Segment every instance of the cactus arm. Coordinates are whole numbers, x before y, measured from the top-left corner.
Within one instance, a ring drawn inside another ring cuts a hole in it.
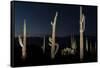
[[[56,25],[57,18],[58,14],[58,13],[57,11],[54,19],[54,25]]]
[[[59,44],[56,43],[56,47],[55,56],[56,54],[57,53],[59,48]]]
[[[51,42],[50,44],[49,42],[49,46],[52,46]]]
[[[52,46],[52,39],[53,38],[49,37],[49,43],[50,41],[49,46]]]
[[[23,43],[26,50],[26,20],[24,20],[24,27],[23,31],[24,35],[23,34],[24,38],[23,36]]]
[[[18,40],[21,47],[23,47],[24,46],[22,42],[22,40],[19,34],[18,39],[20,40]]]
[[[57,11],[55,17],[54,21],[56,22],[57,20],[58,13]]]
[[[51,25],[53,25],[53,22],[51,20]]]
[[[55,57],[55,53],[54,50],[55,52],[55,47],[53,46],[51,46],[51,58],[54,59]]]
[[[50,43],[52,43],[52,38],[50,36],[49,39]]]

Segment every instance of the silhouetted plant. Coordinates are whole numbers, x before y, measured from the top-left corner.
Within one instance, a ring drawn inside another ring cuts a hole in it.
[[[84,46],[83,41],[83,33],[85,29],[85,17],[83,13],[82,12],[82,7],[80,5],[80,61],[84,60],[83,59],[84,54],[83,51],[84,53],[83,48],[83,44]]]
[[[26,21],[24,19],[24,23],[23,32],[23,37],[22,39],[20,35],[19,34],[18,39],[19,43],[22,49],[22,58],[25,59],[26,57]]]
[[[56,14],[54,18],[54,20],[55,21],[51,22],[52,30],[52,37],[49,37],[49,43],[50,41],[49,45],[51,46],[51,58],[54,59],[57,52],[59,48],[59,45],[55,42],[55,38],[56,28],[56,22],[58,14],[58,12],[56,12]],[[55,49],[55,47],[56,47],[56,48]]]

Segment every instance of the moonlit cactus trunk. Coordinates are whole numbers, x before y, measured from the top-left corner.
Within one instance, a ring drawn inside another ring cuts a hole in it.
[[[43,38],[43,45],[42,48],[44,54],[45,52],[45,35]]]
[[[75,52],[77,47],[76,42],[77,41],[73,38],[75,37],[71,37],[71,48],[74,50],[74,54]]]
[[[88,39],[86,39],[86,50],[88,53]]]
[[[80,7],[80,61],[84,60],[83,59],[84,54],[83,51],[84,53],[83,48],[83,44],[84,46],[83,41],[83,33],[85,29],[85,17],[83,13],[82,12],[82,7]]]
[[[22,47],[22,58],[25,59],[26,57],[26,21],[24,19],[24,23],[23,34],[23,40],[20,35],[18,37],[20,46]]]
[[[52,30],[52,37],[49,37],[49,43],[50,41],[49,45],[51,46],[51,57],[52,59],[56,57],[55,56],[59,48],[59,45],[55,42],[55,38],[56,26],[56,20],[58,15],[57,11],[53,22],[51,22]],[[55,49],[55,47],[56,47],[56,48]]]

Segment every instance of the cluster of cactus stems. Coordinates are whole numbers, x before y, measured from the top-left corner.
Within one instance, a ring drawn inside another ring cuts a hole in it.
[[[82,7],[80,7],[80,61],[84,60],[83,59],[84,54],[83,51],[84,53],[83,48],[83,44],[84,46],[83,41],[83,33],[85,29],[85,17],[83,13],[82,12]]]
[[[66,55],[75,54],[77,46],[76,45],[76,41],[73,36],[72,38],[71,36],[71,48],[65,47],[67,48],[62,49],[62,53],[61,51],[62,55]]]
[[[94,50],[96,54],[96,50],[98,50],[96,49],[96,41],[95,44],[94,44],[95,46],[94,47],[92,46],[93,44],[91,41],[89,42],[88,39],[86,38],[86,50],[88,52],[90,47],[90,51],[92,53],[92,51]],[[89,44],[89,43],[91,43]],[[90,46],[89,46],[90,45]]]
[[[43,38],[43,46],[41,47],[43,51],[44,54],[45,52],[45,35]]]
[[[62,49],[61,54],[65,56],[68,55],[74,55],[75,54],[75,50],[71,48],[65,47],[67,48]]]
[[[58,14],[58,12],[56,12],[56,14],[54,18],[54,20],[55,21],[51,22],[52,30],[52,37],[49,37],[49,43],[50,41],[49,45],[51,46],[51,59],[54,59],[57,52],[59,48],[59,45],[56,43],[55,39],[56,27],[56,22]]]
[[[18,39],[19,43],[22,49],[22,59],[25,59],[26,57],[26,20],[24,20],[24,24],[23,31],[23,37],[22,39],[20,35],[19,34]]]

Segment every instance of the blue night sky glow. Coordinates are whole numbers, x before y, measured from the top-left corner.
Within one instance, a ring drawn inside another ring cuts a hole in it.
[[[63,5],[47,4],[37,3],[21,2],[15,2],[14,8],[15,14],[15,36],[17,36],[21,34],[23,29],[24,19],[26,19],[27,31],[27,36],[36,36],[51,35],[51,24],[50,24],[54,17],[56,12],[58,12],[57,22],[56,33],[57,36],[67,36],[72,34],[73,32],[75,35],[79,35],[79,19],[80,6],[78,5]],[[95,6],[83,6],[83,12],[86,17],[86,26],[84,34],[87,35],[91,35],[96,36],[97,34],[97,7]]]

